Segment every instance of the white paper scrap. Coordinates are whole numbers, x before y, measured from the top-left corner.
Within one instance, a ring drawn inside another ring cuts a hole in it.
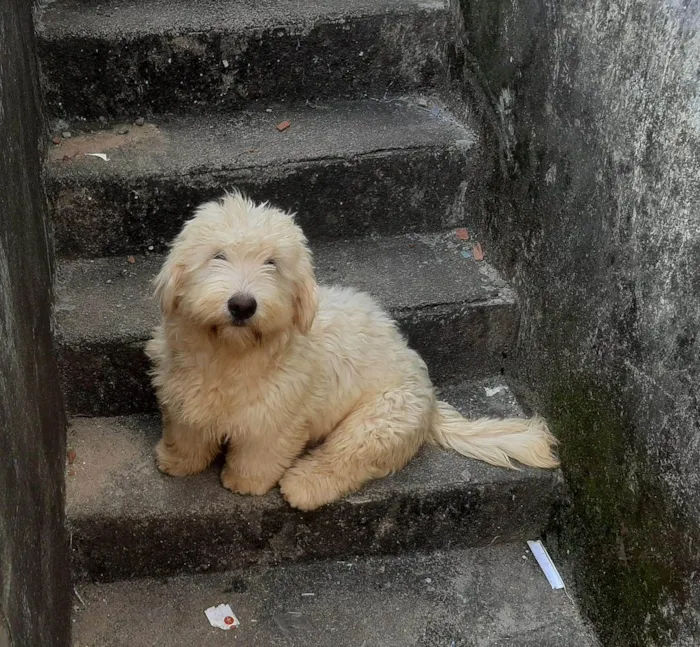
[[[506,390],[507,386],[501,385],[493,388],[485,387],[486,396],[491,397],[505,390]]]
[[[205,613],[211,625],[220,629],[227,630],[238,627],[241,624],[234,614],[231,608],[228,604],[220,604],[220,605],[206,609]]]
[[[565,585],[559,573],[545,547],[540,540],[535,541],[528,541],[527,543],[532,553],[548,580],[553,589],[564,589]]]
[[[105,161],[105,162],[109,161],[109,159],[106,154],[102,153],[87,153],[84,155],[88,156],[92,156],[97,157]]]

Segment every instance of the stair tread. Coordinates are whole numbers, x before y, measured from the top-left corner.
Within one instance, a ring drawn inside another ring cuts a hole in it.
[[[38,17],[39,48],[48,102],[55,116],[96,119],[100,116],[131,117],[201,109],[202,105],[238,110],[259,101],[289,101],[301,103],[324,97],[378,97],[444,86],[447,51],[446,38],[453,27],[447,3],[442,0],[350,0],[342,4],[335,0],[317,0],[305,3],[294,0],[238,1],[233,8],[228,0],[198,0],[196,10],[188,0],[109,0],[95,3],[78,0],[58,0],[44,6]]]
[[[236,2],[234,8],[228,0],[198,0],[195,12],[191,0],[107,0],[95,5],[82,0],[58,0],[45,8],[40,23],[40,31],[44,38],[63,38],[77,35],[95,37],[126,37],[154,33],[183,34],[194,32],[236,32],[277,27],[292,27],[301,31],[311,28],[318,21],[335,22],[343,19],[392,13],[412,13],[418,11],[445,11],[445,2],[441,0],[334,0],[316,0],[302,3],[295,0],[249,0]]]
[[[371,234],[390,235],[412,232],[433,232],[463,220],[463,201],[479,209],[478,189],[483,183],[480,152],[475,131],[458,124],[441,103],[427,97],[425,102],[410,98],[381,101],[336,101],[312,107],[274,107],[226,114],[205,112],[198,116],[159,116],[140,127],[126,123],[128,134],[119,136],[126,124],[116,124],[91,132],[79,122],[69,138],[50,149],[47,179],[59,257],[96,257],[144,250],[152,244],[159,250],[176,234],[184,218],[203,200],[215,198],[237,186],[257,200],[269,200],[286,209],[298,211],[299,221],[310,238],[338,238]],[[276,126],[287,119],[292,126],[280,133]],[[104,153],[108,162],[85,153]]]
[[[410,99],[382,101],[337,101],[321,106],[292,107],[276,106],[269,112],[263,109],[227,114],[204,113],[198,116],[161,116],[140,126],[130,126],[127,135],[117,135],[122,124],[91,133],[77,133],[50,150],[50,174],[57,178],[78,177],[82,179],[159,174],[181,175],[203,169],[215,170],[269,167],[314,160],[351,159],[358,156],[426,147],[437,149],[457,144],[466,151],[476,145],[474,132],[457,122],[436,101],[425,107],[415,105]],[[108,163],[84,153],[106,153],[110,159]],[[289,121],[292,126],[280,133],[275,126],[283,121]]]
[[[84,606],[75,602],[73,646],[131,647],[245,644],[249,646],[313,645],[319,647],[414,647],[472,645],[483,647],[596,647],[597,641],[563,591],[553,591],[524,544],[518,544],[394,557],[356,558],[205,575],[125,581],[108,584],[78,586]],[[230,632],[210,627],[203,610],[222,603],[230,604],[241,624]]]
[[[406,309],[417,309],[448,304],[457,305],[514,303],[513,292],[486,263],[464,258],[460,252],[461,244],[452,231],[433,235],[412,234],[403,236],[368,238],[334,241],[312,241],[312,247],[318,280],[322,284],[334,283],[368,291],[395,315]],[[128,263],[128,257],[116,257],[88,260],[65,261],[59,264],[56,313],[58,339],[65,345],[79,344],[83,341],[134,341],[147,339],[158,318],[158,308],[152,297],[151,280],[163,262],[163,256],[156,254],[135,257],[135,263]]]
[[[156,416],[136,415],[107,418],[73,418],[69,435],[69,445],[79,459],[74,464],[68,480],[67,513],[69,517],[124,515],[124,504],[128,501],[128,514],[134,517],[217,513],[236,507],[251,508],[276,508],[286,505],[276,491],[264,497],[244,497],[233,494],[219,485],[219,467],[212,468],[200,475],[183,479],[168,477],[158,472],[154,464],[152,449],[160,436],[160,419]],[[552,472],[530,469],[518,471],[499,468],[433,447],[425,447],[419,456],[403,470],[393,476],[375,481],[347,500],[362,503],[426,489],[441,489],[459,484],[470,487],[535,479],[552,479]],[[488,399],[483,382],[448,387],[444,390],[445,396],[468,415],[523,415],[508,388]]]
[[[154,464],[153,448],[160,434],[160,420],[152,415],[107,418],[73,418],[67,442],[73,457],[67,476],[67,515],[77,556],[77,571],[85,570],[98,579],[116,579],[122,573],[164,574],[195,570],[221,569],[232,562],[260,563],[341,554],[354,551],[389,552],[440,544],[483,544],[519,535],[526,529],[541,530],[554,500],[560,496],[560,473],[533,469],[506,470],[428,446],[402,471],[373,482],[346,499],[309,514],[290,509],[276,489],[262,498],[234,495],[219,484],[220,463],[197,476],[180,479],[159,474]],[[521,411],[507,387],[488,398],[484,387],[502,384],[499,377],[484,381],[455,385],[443,390],[442,396],[472,418],[481,415],[520,415]],[[309,547],[308,538],[321,535],[324,541]]]

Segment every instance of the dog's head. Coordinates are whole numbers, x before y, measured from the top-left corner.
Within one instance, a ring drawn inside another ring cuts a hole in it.
[[[198,208],[193,218],[187,222],[173,244],[164,265],[155,280],[156,295],[165,318],[184,317],[192,324],[216,330],[220,334],[245,343],[295,328],[305,335],[310,329],[317,311],[317,289],[310,254],[305,236],[291,216],[267,204],[256,204],[233,192],[217,202],[207,203]]]

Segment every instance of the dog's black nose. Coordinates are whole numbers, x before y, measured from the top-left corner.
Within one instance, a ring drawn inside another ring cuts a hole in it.
[[[242,322],[250,318],[255,314],[257,307],[257,302],[252,296],[244,294],[236,294],[229,299],[228,304],[229,311],[234,321]]]

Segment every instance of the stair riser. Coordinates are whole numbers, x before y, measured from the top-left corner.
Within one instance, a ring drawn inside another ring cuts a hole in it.
[[[554,473],[551,479],[534,479],[530,482],[476,487],[466,484],[441,492],[407,494],[380,501],[349,501],[311,513],[301,513],[286,506],[259,510],[254,513],[247,507],[243,516],[232,504],[230,512],[213,517],[186,516],[161,518],[130,518],[126,506],[124,518],[107,521],[100,518],[74,518],[71,523],[74,569],[78,576],[100,581],[147,576],[166,576],[184,573],[230,570],[255,565],[350,557],[356,555],[379,555],[476,546],[525,540],[539,535],[547,523],[550,507],[561,494],[559,476]]]
[[[112,37],[83,37],[52,32],[50,26],[40,40],[40,55],[46,82],[47,101],[54,116],[94,119],[101,117],[131,118],[186,109],[197,109],[205,105],[235,110],[255,100],[272,102],[370,96],[382,97],[386,92],[397,93],[439,86],[444,78],[443,69],[448,17],[444,11],[421,11],[406,15],[396,14],[352,18],[342,21],[321,23],[310,27],[284,27],[251,31],[247,33],[208,32],[178,35],[167,33],[124,38],[116,34]]]
[[[104,177],[98,180],[64,176],[49,178],[48,189],[51,201],[57,253],[65,258],[134,254],[152,245],[159,251],[174,238],[184,221],[202,201],[220,197],[223,191],[238,187],[255,199],[265,200],[298,213],[298,220],[309,239],[351,237],[368,234],[392,234],[437,231],[462,220],[463,197],[471,204],[478,203],[479,180],[478,155],[455,147],[438,150],[428,149],[393,151],[339,160],[323,160],[243,170],[200,172],[178,177],[164,176]]]
[[[412,347],[419,351],[429,368],[435,385],[447,384],[460,380],[485,378],[499,373],[512,346],[517,328],[517,306],[513,303],[494,302],[481,304],[455,304],[404,312],[393,313]],[[67,408],[71,415],[111,416],[153,411],[156,407],[148,376],[148,361],[143,351],[144,341],[119,341],[94,344],[87,342],[78,347],[67,346],[59,340],[58,347],[59,363]]]

